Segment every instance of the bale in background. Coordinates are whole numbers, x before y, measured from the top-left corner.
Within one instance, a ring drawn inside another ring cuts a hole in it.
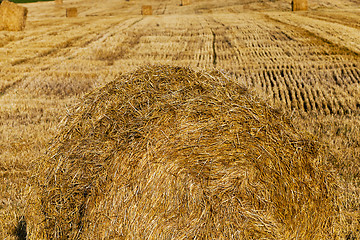
[[[337,194],[336,182],[327,165],[327,156],[321,145],[308,135],[297,131],[286,116],[281,115],[238,83],[220,72],[197,72],[187,68],[163,66],[141,68],[125,75],[90,93],[64,118],[60,131],[52,141],[46,155],[37,162],[38,167],[34,174],[33,193],[27,216],[30,239],[238,239],[335,239],[338,224],[341,213],[336,204]]]
[[[25,24],[27,16],[28,11],[27,8],[18,5],[7,0],[3,0],[0,6],[0,30],[13,31],[21,31],[25,28]]]
[[[63,0],[55,0],[55,4],[58,5],[62,5],[63,4]]]
[[[78,15],[77,8],[67,8],[66,11],[66,17],[77,17]]]
[[[141,10],[141,14],[144,15],[151,15],[153,14],[152,10],[152,6],[150,5],[143,5]]]
[[[308,1],[306,0],[293,0],[292,3],[292,11],[307,11],[308,9]]]
[[[181,2],[181,6],[191,5],[190,4],[190,0],[182,0]]]

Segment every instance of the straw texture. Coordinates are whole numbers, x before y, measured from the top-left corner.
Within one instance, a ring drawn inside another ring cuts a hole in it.
[[[78,15],[78,13],[77,8],[66,8],[66,17],[77,17]]]
[[[181,6],[183,6],[190,5],[190,3],[191,5],[190,0],[181,0]]]
[[[307,11],[308,9],[308,0],[293,0],[292,3],[292,11]]]
[[[7,0],[3,0],[0,6],[0,30],[15,31],[20,31],[24,30],[28,11],[27,8],[18,5]]]
[[[47,154],[40,160],[34,184],[31,210],[27,218],[31,238],[64,239],[282,239],[328,239],[334,237],[337,212],[334,180],[325,163],[326,157],[320,144],[307,135],[298,132],[287,117],[278,113],[238,83],[220,72],[197,72],[187,68],[164,66],[149,66],[129,73],[88,94],[66,117],[58,134],[53,140]]]
[[[152,7],[151,5],[143,5],[141,10],[141,14],[144,15],[151,15],[153,14]]]

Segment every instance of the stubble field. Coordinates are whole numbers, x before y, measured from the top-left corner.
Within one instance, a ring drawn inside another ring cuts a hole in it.
[[[52,2],[24,4],[29,10],[27,25],[24,32],[0,32],[0,239],[15,239],[14,230],[25,210],[27,193],[32,190],[29,182],[34,161],[45,152],[48,142],[54,135],[61,119],[81,97],[92,89],[111,81],[121,74],[148,64],[165,64],[190,67],[196,69],[220,69],[248,86],[280,111],[290,114],[299,130],[306,130],[322,141],[333,155],[331,164],[342,182],[344,207],[349,213],[343,238],[359,235],[360,213],[360,0],[311,1],[309,12],[290,12],[290,1],[285,0],[271,1],[232,0],[225,3],[212,0],[193,0],[190,6],[180,6],[180,1],[175,0],[159,1],[154,0],[145,2],[153,6],[154,16],[141,16],[140,11],[143,2],[139,0],[121,1],[112,0],[100,1],[70,0],[58,7]],[[76,18],[65,18],[65,7],[77,7],[80,15]]]

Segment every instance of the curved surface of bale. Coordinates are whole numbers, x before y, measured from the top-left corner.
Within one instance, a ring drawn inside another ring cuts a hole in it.
[[[37,189],[34,208],[27,218],[30,238],[65,239],[71,238],[88,239],[298,239],[328,239],[336,237],[337,210],[334,203],[336,199],[334,181],[325,164],[325,156],[319,144],[304,134],[298,133],[286,117],[278,113],[236,82],[220,72],[198,72],[185,68],[165,66],[142,67],[96,90],[86,96],[64,120],[59,134],[54,138],[46,155],[40,162],[37,174]]]

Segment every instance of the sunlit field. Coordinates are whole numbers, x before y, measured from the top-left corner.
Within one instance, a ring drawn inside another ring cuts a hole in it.
[[[21,32],[0,31],[0,239],[17,239],[27,212],[33,207],[28,203],[29,195],[33,190],[34,170],[39,158],[45,155],[50,142],[59,130],[60,122],[87,93],[145,65],[166,65],[188,67],[196,71],[211,71],[216,69],[246,87],[280,114],[284,114],[290,118],[295,129],[300,132],[306,131],[313,140],[319,143],[328,155],[325,163],[335,180],[338,193],[337,200],[343,214],[337,228],[336,239],[360,239],[360,7],[360,0],[309,0],[309,11],[291,12],[291,0],[273,0],[269,1],[243,0],[218,1],[212,0],[192,0],[190,5],[181,6],[181,0],[129,0],[107,0],[101,1],[87,0],[64,0],[64,4],[56,5],[54,1],[21,4],[29,9],[25,30]],[[141,5],[152,5],[153,16],[141,16]],[[77,7],[79,17],[65,18],[67,7]]]

